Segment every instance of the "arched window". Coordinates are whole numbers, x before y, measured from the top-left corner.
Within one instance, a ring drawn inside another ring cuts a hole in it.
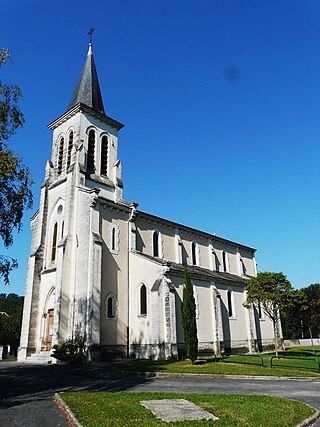
[[[233,301],[232,290],[228,289],[227,294],[228,311],[228,313],[229,317],[233,317],[234,313],[233,312]]]
[[[241,270],[243,275],[246,275],[246,267],[244,262],[242,258],[240,258]]]
[[[114,227],[112,228],[111,237],[111,248],[114,252],[116,249],[116,228]]]
[[[197,261],[196,252],[197,246],[196,242],[193,241],[191,244],[191,249],[192,261],[192,265],[197,265]]]
[[[51,258],[51,262],[55,262],[56,258],[57,239],[57,234],[58,224],[56,223],[54,224],[52,240]]]
[[[115,254],[118,254],[120,249],[120,232],[119,227],[118,225],[110,224],[109,230],[109,234],[108,245],[110,251]]]
[[[94,129],[89,131],[88,144],[87,164],[87,171],[90,172],[94,172],[95,166],[95,133]]]
[[[215,267],[215,271],[217,271],[218,273],[220,266],[220,264],[219,259],[216,252],[214,252],[214,257]]]
[[[153,234],[153,256],[155,257],[159,257],[159,233],[158,231],[154,231]]]
[[[58,161],[57,170],[59,176],[62,172],[63,164],[64,144],[64,139],[62,136],[60,139],[59,146],[58,157]]]
[[[228,272],[228,264],[227,255],[226,251],[223,250],[222,252],[223,268],[224,272]]]
[[[258,315],[259,319],[262,319],[263,318],[263,314],[261,304],[259,301],[258,306]]]
[[[115,295],[111,294],[107,297],[106,304],[106,318],[115,318],[116,316],[116,299]]]
[[[69,134],[68,148],[67,161],[67,170],[70,165],[71,161],[71,155],[73,143],[73,132],[72,130]]]
[[[140,289],[140,315],[147,315],[147,289],[145,285],[143,283]]]
[[[102,137],[101,146],[101,175],[107,176],[108,174],[108,138],[105,136]]]

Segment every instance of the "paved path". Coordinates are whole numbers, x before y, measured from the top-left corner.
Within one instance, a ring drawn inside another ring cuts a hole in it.
[[[59,365],[47,366],[19,364],[7,361],[0,363],[0,425],[26,427],[37,427],[42,426],[51,427],[63,427],[68,426],[65,417],[56,406],[52,399],[54,392],[65,391],[131,391],[162,391],[188,393],[211,393],[228,394],[232,393],[263,394],[292,398],[310,404],[320,410],[320,380],[285,380],[263,379],[242,379],[210,377],[202,378],[197,377],[189,378],[174,377],[166,378],[147,378],[143,376],[136,377],[114,373],[112,364],[103,364],[79,366],[71,365]]]

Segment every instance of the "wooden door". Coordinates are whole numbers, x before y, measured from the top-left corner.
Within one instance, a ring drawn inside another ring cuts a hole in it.
[[[47,319],[47,329],[46,346],[46,350],[49,351],[51,350],[52,344],[53,327],[54,313],[54,309],[50,309],[48,310]]]

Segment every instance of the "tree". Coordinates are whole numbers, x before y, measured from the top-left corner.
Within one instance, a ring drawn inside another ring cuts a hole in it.
[[[281,311],[281,320],[285,336],[289,339],[306,338],[310,338],[313,347],[313,342],[312,338],[315,337],[320,336],[320,284],[312,284],[307,287],[294,292],[299,295],[299,299],[295,298],[295,304],[287,307],[283,307]]]
[[[273,324],[274,340],[276,356],[278,353],[278,326],[280,319],[280,312],[283,307],[288,306],[292,306],[295,302],[296,296],[290,282],[288,281],[283,273],[265,272],[259,272],[257,276],[250,279],[247,286],[247,299],[244,305],[246,308],[250,308],[252,304],[258,305],[260,304],[266,316],[270,318]]]
[[[320,284],[312,284],[307,287],[300,290],[303,292],[306,298],[306,310],[303,311],[303,317],[302,321],[308,327],[309,333],[311,340],[312,346],[313,348],[313,337],[320,336]]]
[[[12,151],[8,146],[10,137],[15,134],[16,130],[22,126],[24,122],[24,117],[18,106],[18,102],[22,96],[20,87],[16,85],[12,85],[4,83],[0,79],[0,204],[1,208],[0,213],[0,236],[3,242],[4,247],[7,248],[13,244],[13,238],[12,234],[14,229],[21,230],[24,210],[32,207],[33,199],[31,188],[33,182],[31,178],[29,169],[23,164],[20,156]],[[5,284],[9,284],[9,274],[11,270],[17,267],[17,261],[8,256],[0,254],[0,275],[3,279]],[[8,61],[12,62],[8,50],[4,48],[0,50],[0,67]]]
[[[2,293],[0,293],[0,311],[5,312],[10,316],[16,313],[16,311],[23,307],[24,297],[22,296],[18,296],[17,294],[13,293],[8,294]]]
[[[0,294],[0,344],[5,345],[10,345],[10,353],[16,355],[20,340],[21,327],[22,321],[22,314],[24,297],[13,294]]]
[[[193,364],[197,359],[198,345],[197,331],[196,318],[196,306],[194,297],[193,292],[193,287],[190,278],[188,270],[186,268],[185,273],[185,282],[183,288],[183,300],[181,306],[181,317],[182,325],[184,336],[184,340],[187,356]]]
[[[304,319],[306,315],[306,311],[307,301],[306,295],[300,290],[295,290],[294,293],[295,293],[294,304],[287,306],[283,306],[280,311],[283,336],[286,339],[293,340],[301,338],[305,336],[306,331]]]

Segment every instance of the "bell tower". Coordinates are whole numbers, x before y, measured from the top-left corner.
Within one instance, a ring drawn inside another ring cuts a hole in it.
[[[54,345],[79,335],[85,337],[87,345],[99,344],[100,340],[100,306],[102,250],[102,242],[100,226],[100,208],[97,198],[122,203],[122,191],[121,164],[118,158],[118,132],[124,125],[109,117],[105,113],[94,59],[90,42],[86,60],[66,112],[47,126],[53,131],[53,138],[51,158],[46,165],[44,182],[41,187],[40,207],[31,220],[32,238],[28,267],[22,329],[18,360],[24,360],[31,354],[44,355],[50,358],[48,354]]]
[[[67,110],[64,114],[48,125],[53,132],[53,142],[51,159],[53,170],[53,179],[57,180],[69,173],[70,169],[77,158],[80,175],[78,184],[100,189],[100,195],[115,202],[122,199],[122,191],[121,164],[118,158],[118,132],[124,125],[105,114],[96,68],[92,51],[92,45],[90,42],[87,57]]]

